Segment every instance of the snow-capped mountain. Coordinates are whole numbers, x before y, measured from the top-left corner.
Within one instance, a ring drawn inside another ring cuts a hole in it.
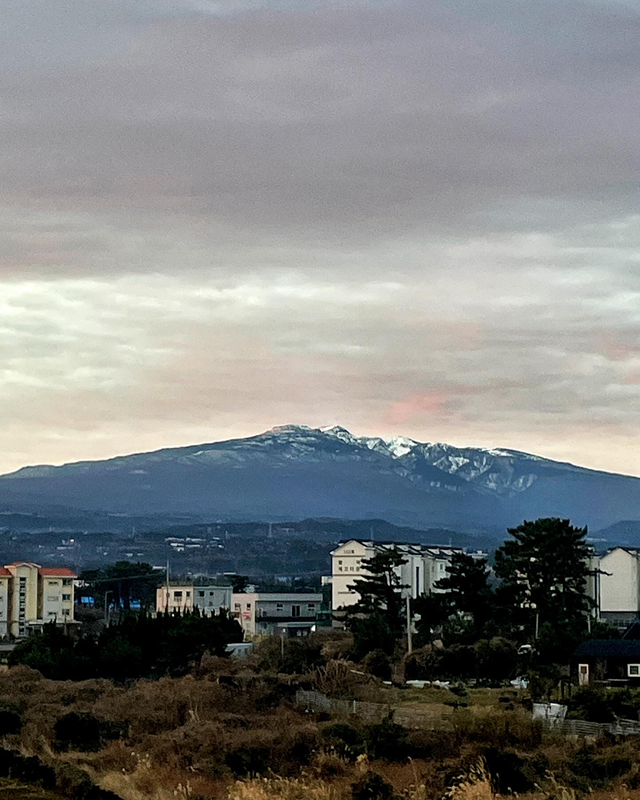
[[[125,513],[176,513],[249,520],[327,516],[347,518],[381,517],[393,522],[425,526],[455,526],[460,530],[516,524],[524,518],[555,515],[569,517],[575,522],[598,528],[625,519],[640,519],[640,479],[600,472],[507,449],[461,448],[442,443],[419,442],[405,437],[360,437],[339,426],[318,429],[302,425],[284,425],[251,437],[118,457],[103,461],[74,463],[61,466],[34,466],[0,477],[0,508],[38,508],[56,506]]]

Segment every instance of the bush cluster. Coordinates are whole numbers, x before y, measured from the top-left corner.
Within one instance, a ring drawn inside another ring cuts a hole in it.
[[[32,636],[20,644],[9,656],[9,665],[25,665],[37,670],[49,678],[61,680],[84,680],[97,676],[119,681],[171,674],[183,674],[207,652],[220,656],[224,655],[227,643],[243,640],[240,625],[224,611],[216,615],[203,615],[197,609],[192,613],[151,615],[143,614],[126,616],[119,624],[108,627],[97,637],[87,635],[76,638],[53,623],[45,626],[43,632]]]

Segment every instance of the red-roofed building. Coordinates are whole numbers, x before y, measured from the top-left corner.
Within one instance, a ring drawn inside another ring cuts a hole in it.
[[[0,569],[0,635],[10,635],[18,638],[25,637],[48,622],[63,624],[74,621],[74,581],[76,574],[68,568],[46,567],[30,562],[15,562]]]

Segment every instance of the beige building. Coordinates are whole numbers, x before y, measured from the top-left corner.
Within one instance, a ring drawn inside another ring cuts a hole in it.
[[[156,596],[156,612],[181,612],[190,611],[195,608],[209,613],[218,612],[222,609],[231,609],[232,591],[232,585],[223,579],[202,579],[193,581],[172,581],[157,588]]]
[[[74,621],[74,579],[78,576],[69,568],[49,568],[28,562],[16,562],[0,569],[0,636],[25,637],[48,622],[63,624]]]
[[[454,552],[462,552],[461,548],[434,545],[411,544],[396,542],[382,542],[359,540],[349,540],[340,543],[331,553],[332,559],[332,573],[331,578],[333,611],[356,604],[359,599],[359,593],[352,587],[356,579],[362,579],[371,576],[362,567],[362,562],[372,557],[378,552],[395,549],[405,558],[405,563],[396,569],[400,584],[406,587],[402,592],[403,596],[408,595],[412,598],[441,591],[437,588],[437,582],[447,576],[451,557]]]

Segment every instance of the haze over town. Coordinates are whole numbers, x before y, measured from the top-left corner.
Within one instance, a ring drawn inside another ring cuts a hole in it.
[[[289,2],[178,0],[88,2],[24,0],[0,8],[0,99],[3,110],[3,149],[0,161],[0,471],[254,434],[279,423],[342,424],[359,435],[403,434],[424,441],[514,448],[611,471],[640,475],[640,298],[638,189],[640,26],[635,4],[600,0],[570,0],[524,4],[502,0]]]

